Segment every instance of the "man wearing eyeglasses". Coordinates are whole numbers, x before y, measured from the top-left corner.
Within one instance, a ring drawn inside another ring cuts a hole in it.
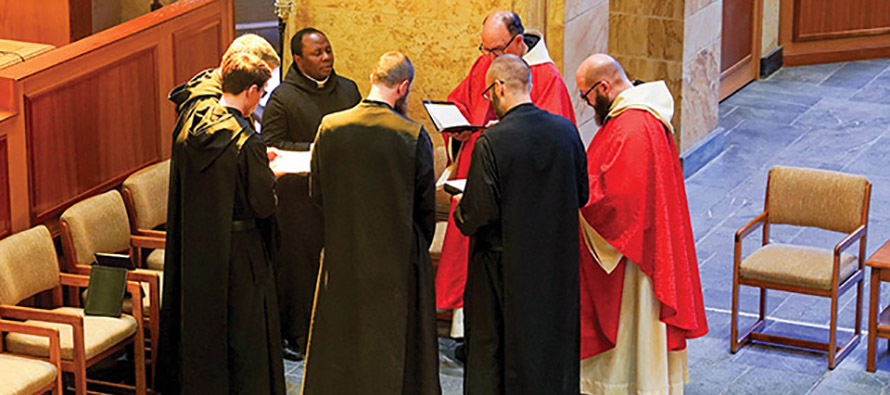
[[[486,81],[486,74],[493,60],[502,54],[511,54],[522,58],[530,67],[533,82],[530,98],[537,107],[554,114],[562,116],[574,123],[575,117],[571,100],[562,77],[550,57],[542,35],[538,32],[525,30],[518,15],[510,11],[498,10],[487,16],[483,23],[479,48],[481,54],[475,62],[466,78],[448,95],[448,100],[457,104],[464,116],[474,125],[487,125],[496,118],[490,103],[481,94],[490,86]],[[437,305],[438,309],[460,309],[463,305],[464,286],[466,282],[469,241],[456,227],[452,217],[457,202],[452,201],[448,224],[436,277]],[[450,161],[452,179],[463,179],[467,176],[475,143],[481,132],[464,132],[451,135],[443,134]],[[451,336],[455,338],[463,338],[461,312],[457,310]]]
[[[478,138],[465,190],[453,217],[459,229],[473,239],[466,289],[466,342],[465,395],[518,394],[578,395],[579,391],[579,349],[578,210],[587,200],[587,162],[577,129],[569,120],[536,108],[529,95],[532,86],[530,70],[523,60],[513,55],[504,55],[494,61],[488,71],[489,88],[485,93],[500,121]]]
[[[587,58],[578,69],[576,79],[582,97],[596,112],[595,120],[601,126],[587,150],[590,201],[581,209],[581,392],[610,395],[626,395],[644,393],[682,394],[687,372],[686,340],[707,334],[707,326],[682,171],[672,133],[673,97],[663,81],[633,85],[618,62],[608,55],[598,54]]]

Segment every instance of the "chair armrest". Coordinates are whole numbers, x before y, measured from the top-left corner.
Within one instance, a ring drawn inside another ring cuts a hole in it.
[[[59,329],[35,326],[22,323],[5,320],[0,319],[0,334],[5,333],[19,333],[29,335],[39,336],[48,338],[50,343],[50,360],[56,367],[58,373],[61,377],[61,346]]]
[[[71,286],[79,288],[84,288],[88,287],[89,283],[89,272],[86,274],[78,274],[60,273],[60,277],[62,285]]]
[[[741,242],[742,239],[746,237],[755,230],[759,227],[762,226],[765,221],[767,213],[763,212],[757,217],[753,220],[738,230],[735,235],[735,242]]]
[[[130,235],[130,244],[134,247],[140,248],[157,249],[164,249],[166,240],[157,236],[150,236]]]
[[[137,232],[139,235],[144,236],[156,238],[166,239],[166,231],[163,231],[151,229],[138,229]]]
[[[33,308],[7,305],[0,305],[0,318],[11,318],[21,320],[30,320],[43,321],[83,327],[83,318],[77,315]]]
[[[867,229],[867,225],[862,225],[849,234],[834,247],[834,255],[838,258],[842,251],[843,251],[850,247],[853,243],[865,236]]]

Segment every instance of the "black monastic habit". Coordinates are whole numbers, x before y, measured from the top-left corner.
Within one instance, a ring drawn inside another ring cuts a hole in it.
[[[544,111],[529,103],[514,107],[480,137],[474,149],[465,192],[454,215],[456,223],[462,233],[471,237],[471,256],[465,293],[465,321],[467,356],[465,371],[465,394],[474,395],[524,394],[575,395],[579,393],[579,235],[578,210],[588,199],[586,156],[576,128],[568,119]]]
[[[277,285],[283,337],[300,350],[304,349],[309,327],[323,238],[322,218],[320,209],[311,203],[308,194],[308,174],[286,174],[280,178],[278,186],[279,206],[278,220],[283,242],[282,249],[275,263]],[[292,65],[281,84],[272,93],[264,110],[262,135],[268,145],[285,150],[307,151],[314,140],[320,122],[324,115],[354,107],[361,99],[356,83],[333,72],[322,88]]]
[[[251,394],[285,394],[285,389],[277,306],[270,255],[274,248],[275,178],[268,166],[265,144],[238,111],[222,107],[218,104],[219,80],[213,71],[207,71],[171,92],[171,100],[178,105],[179,118],[174,134],[170,180],[163,297],[159,351],[158,388],[164,395]]]
[[[428,250],[435,228],[435,182],[431,141],[422,126],[398,114],[388,104],[366,100],[354,108],[325,117],[321,124],[313,151],[311,175],[311,197],[322,207],[324,218],[324,248],[307,355],[303,388],[304,395],[403,394],[433,395],[440,394],[433,273]]]

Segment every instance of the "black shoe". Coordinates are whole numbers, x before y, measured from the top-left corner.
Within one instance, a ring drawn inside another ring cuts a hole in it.
[[[467,359],[466,350],[466,345],[463,341],[461,343],[457,345],[454,352],[455,358],[458,361],[462,364],[466,364]]]
[[[286,341],[283,342],[283,358],[292,361],[302,361],[305,357],[304,353],[299,351],[294,348]]]

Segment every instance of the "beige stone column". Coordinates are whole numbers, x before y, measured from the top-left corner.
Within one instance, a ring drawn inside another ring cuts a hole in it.
[[[609,0],[608,52],[618,59],[625,68],[630,78],[648,81],[665,80],[675,99],[675,111],[673,123],[677,131],[675,137],[682,156],[694,151],[699,143],[707,139],[709,135],[718,125],[720,38],[722,23],[722,0]]]
[[[576,119],[582,139],[587,144],[599,128],[593,120],[593,110],[579,96],[579,92],[575,80],[575,72],[585,58],[594,53],[606,53],[609,49],[609,8],[610,0],[564,0],[564,61],[563,76],[574,105]]]

